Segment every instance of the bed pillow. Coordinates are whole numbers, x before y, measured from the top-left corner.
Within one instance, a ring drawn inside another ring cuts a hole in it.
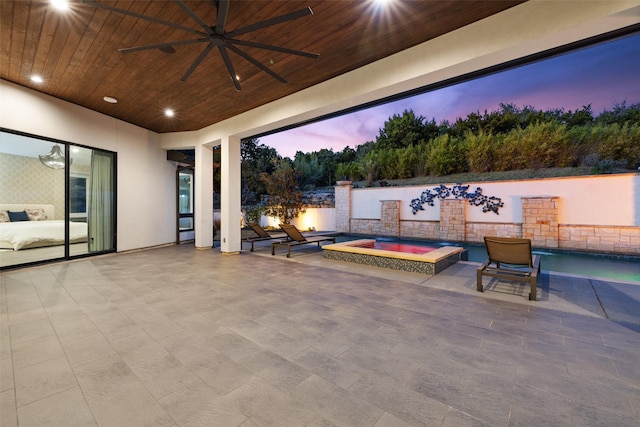
[[[0,210],[0,222],[10,222],[10,219],[8,215],[8,211],[6,210]]]
[[[17,212],[8,211],[8,215],[10,219],[11,222],[28,221],[29,221],[29,217],[25,211],[21,211]]]
[[[41,208],[36,208],[38,209],[24,209],[27,214],[30,221],[42,221],[47,220],[47,216],[45,210]]]

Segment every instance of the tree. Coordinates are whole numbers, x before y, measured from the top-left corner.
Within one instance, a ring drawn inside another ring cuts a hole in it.
[[[416,116],[412,110],[405,110],[402,115],[394,115],[384,123],[384,127],[379,130],[379,134],[376,140],[376,150],[403,148],[410,145],[418,145],[421,141],[426,141],[438,135],[439,129],[434,121],[429,122],[429,126],[425,126],[425,118],[421,116]]]
[[[274,170],[273,174],[263,173],[260,176],[266,187],[269,198],[266,206],[265,213],[269,216],[278,218],[281,223],[290,223],[290,221],[306,211],[303,204],[303,195],[298,186],[295,172],[290,163],[283,159],[278,159],[273,162]]]
[[[275,149],[259,143],[259,139],[248,139],[242,140],[241,145],[242,206],[254,205],[260,202],[260,195],[267,193],[266,187],[260,176],[261,173],[271,173],[275,170],[273,161],[281,158]]]

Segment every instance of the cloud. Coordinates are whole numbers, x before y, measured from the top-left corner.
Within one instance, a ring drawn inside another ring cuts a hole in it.
[[[389,118],[406,110],[412,110],[416,115],[435,120],[438,124],[445,120],[452,122],[471,113],[498,110],[500,103],[512,103],[519,107],[529,105],[541,110],[560,108],[575,110],[591,104],[595,115],[624,101],[628,105],[640,102],[640,34],[628,37],[604,43],[433,91],[293,129],[260,138],[261,143],[276,148],[280,155],[293,158],[297,151],[312,152],[324,148],[339,152],[346,146],[355,147],[366,142],[375,140],[380,130]]]

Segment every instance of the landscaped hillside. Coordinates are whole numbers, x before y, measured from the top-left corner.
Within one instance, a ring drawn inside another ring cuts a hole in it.
[[[425,119],[409,110],[389,118],[380,129],[376,139],[336,153],[326,149],[309,153],[297,152],[294,159],[282,158],[275,149],[262,145],[257,139],[243,140],[242,153],[243,206],[263,205],[270,174],[283,174],[283,182],[296,183],[299,190],[310,190],[334,185],[336,180],[351,180],[358,186],[403,185],[448,182],[462,182],[596,174],[637,171],[640,166],[640,103],[629,106],[623,103],[594,116],[590,106],[574,111],[559,109],[542,111],[528,106],[519,108],[512,104],[502,104],[497,111],[470,114],[451,123]]]

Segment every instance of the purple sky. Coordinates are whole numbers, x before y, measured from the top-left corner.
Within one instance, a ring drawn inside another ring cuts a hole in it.
[[[453,121],[470,113],[496,110],[500,103],[512,103],[519,107],[530,105],[540,110],[555,108],[574,110],[591,103],[595,115],[624,101],[629,105],[640,102],[640,33],[628,37],[499,73],[398,101],[260,138],[260,143],[275,148],[281,156],[293,159],[296,151],[311,152],[326,148],[338,152],[346,146],[353,148],[368,141],[374,141],[385,122],[393,115],[409,109],[429,120],[434,118],[438,124],[444,120]]]

